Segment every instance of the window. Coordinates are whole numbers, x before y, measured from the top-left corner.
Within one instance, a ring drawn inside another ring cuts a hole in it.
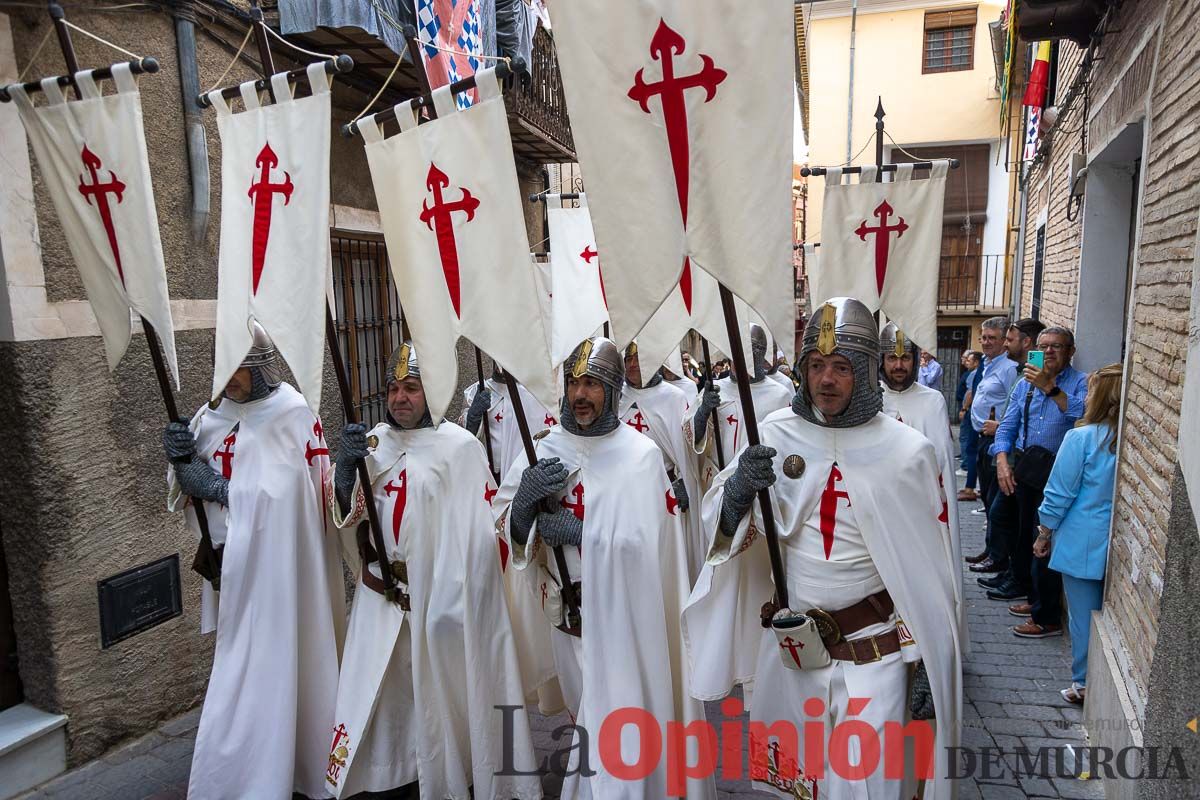
[[[1045,252],[1045,226],[1043,225],[1037,228],[1035,244],[1033,284],[1031,295],[1031,318],[1039,321],[1041,316],[1043,276]]]
[[[383,373],[392,350],[402,343],[400,307],[392,279],[385,244],[380,240],[335,232],[331,237],[338,340],[346,365],[355,407],[362,421],[370,427],[383,420],[386,408],[386,393]]]
[[[975,29],[977,12],[975,8],[969,8],[925,13],[922,65],[922,74],[967,70],[973,69]]]

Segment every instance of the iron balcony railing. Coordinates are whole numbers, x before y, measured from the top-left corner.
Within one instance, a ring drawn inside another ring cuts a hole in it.
[[[968,312],[1004,308],[1008,305],[1006,256],[1001,255],[943,255],[940,262],[938,302],[939,310]]]

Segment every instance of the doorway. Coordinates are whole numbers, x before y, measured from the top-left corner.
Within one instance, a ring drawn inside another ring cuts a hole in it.
[[[18,660],[12,605],[9,590],[7,566],[3,546],[3,533],[0,529],[0,711],[17,705],[23,701],[23,690],[18,670]]]

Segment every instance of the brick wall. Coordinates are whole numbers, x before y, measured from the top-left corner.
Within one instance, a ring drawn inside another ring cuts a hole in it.
[[[1092,72],[1090,149],[1100,144],[1124,120],[1099,106],[1111,87],[1119,99],[1126,83],[1147,78],[1138,68],[1126,71],[1138,47],[1166,12],[1160,40],[1150,40],[1149,48],[1160,47],[1150,87],[1149,148],[1143,160],[1144,183],[1132,312],[1132,339],[1128,359],[1128,383],[1105,608],[1105,615],[1122,641],[1118,658],[1122,662],[1127,686],[1139,709],[1144,706],[1157,633],[1172,476],[1175,468],[1197,210],[1200,205],[1200,142],[1194,133],[1200,118],[1200,57],[1196,31],[1200,21],[1200,4],[1186,0],[1144,0],[1125,3],[1101,49],[1103,59]],[[1070,154],[1081,151],[1082,102],[1059,120],[1050,156],[1032,175],[1020,310],[1027,315],[1031,306],[1037,216],[1048,206],[1042,292],[1042,320],[1073,326],[1077,303],[1081,222],[1066,219]],[[1065,95],[1080,60],[1081,49],[1064,42],[1061,46],[1058,99]],[[1048,192],[1039,194],[1038,187],[1049,177]]]

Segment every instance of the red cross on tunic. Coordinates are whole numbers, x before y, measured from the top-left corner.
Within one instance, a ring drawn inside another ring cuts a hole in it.
[[[559,502],[560,506],[572,511],[572,512],[578,520],[583,521],[585,512],[584,499],[584,487],[582,483],[578,483],[569,493],[575,498],[575,503],[569,503],[566,497],[561,498]]]
[[[491,505],[494,497],[499,490],[495,488],[489,483],[485,482],[484,493],[484,500]]]
[[[551,427],[557,424],[557,420],[551,414],[547,412],[544,418],[543,423],[546,427]]]
[[[678,507],[679,503],[674,494],[673,489],[668,489],[665,494],[667,512],[674,517],[676,514],[676,508]]]
[[[797,666],[800,666],[799,650],[804,649],[804,644],[788,636],[783,639],[780,644],[781,649],[787,650]]]
[[[844,488],[838,490],[837,485],[844,486],[843,477],[836,462],[831,467],[826,486],[821,496],[819,509],[820,517],[820,529],[822,534],[825,557],[829,560],[836,526],[836,514],[839,500],[845,499],[847,508],[851,507],[850,499]]]
[[[394,539],[398,545],[399,531],[405,510],[407,489],[407,475],[406,470],[401,470],[394,482],[390,480],[384,487],[385,495],[395,494],[396,498],[393,505],[392,524]]]
[[[644,419],[642,414],[639,409],[634,417],[626,421],[626,424],[641,433],[649,429],[648,425],[644,424]]]
[[[313,431],[316,438],[316,442],[306,442],[306,447],[305,458],[309,466],[312,466],[314,458],[320,455],[328,456],[329,452],[328,447],[324,447],[318,446],[324,443],[323,436],[323,430],[320,422],[318,419],[313,426]]]
[[[734,429],[733,440],[734,450],[737,449],[738,438],[740,433],[740,421],[734,414],[730,414],[726,419],[727,424]]]
[[[501,422],[503,418],[503,414],[501,412],[497,412],[495,416],[493,417],[497,424]]]
[[[234,457],[233,446],[236,441],[237,432],[233,431],[223,441],[224,449],[213,452],[212,460],[220,462],[221,468],[221,474],[224,479],[230,479],[232,474],[232,462]]]

